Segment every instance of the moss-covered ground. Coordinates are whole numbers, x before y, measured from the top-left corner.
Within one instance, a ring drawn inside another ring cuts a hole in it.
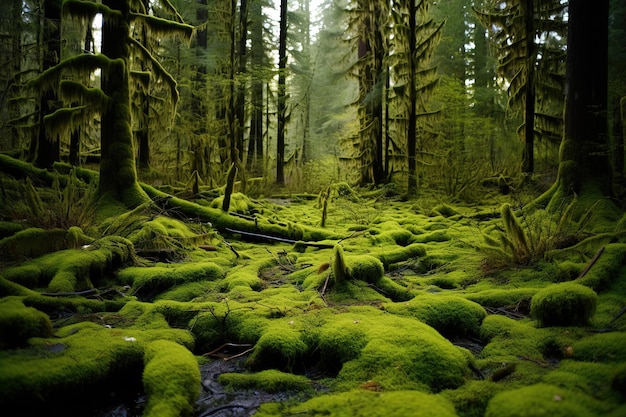
[[[381,190],[361,193],[347,188],[325,204],[311,195],[284,195],[279,198],[251,199],[238,194],[235,214],[224,214],[211,198],[188,203],[147,187],[154,202],[124,214],[111,214],[79,229],[52,231],[6,216],[0,224],[0,408],[16,415],[57,414],[79,407],[86,416],[97,405],[129,393],[146,396],[140,412],[146,416],[200,416],[194,402],[212,395],[203,381],[202,367],[213,361],[243,360],[243,370],[222,373],[216,381],[226,390],[290,393],[253,411],[259,416],[623,416],[626,411],[626,241],[617,216],[611,224],[553,212],[515,210],[514,198],[487,189],[482,204],[443,203],[431,197],[405,201]]]

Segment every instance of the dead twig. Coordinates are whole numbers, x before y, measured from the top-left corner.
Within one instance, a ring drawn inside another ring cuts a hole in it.
[[[600,256],[601,256],[605,249],[604,245],[603,247],[601,247],[590,261],[589,263],[576,279],[579,279],[585,276],[596,262]]]
[[[209,352],[203,354],[202,356],[210,356],[219,357],[225,360],[229,360],[237,357],[242,356],[248,353],[254,349],[254,346],[251,344],[225,343],[217,348]],[[233,355],[225,356],[219,353],[227,348],[248,348],[242,352]]]

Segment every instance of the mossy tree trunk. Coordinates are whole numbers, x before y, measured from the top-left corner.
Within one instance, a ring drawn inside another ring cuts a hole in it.
[[[286,49],[287,33],[287,10],[288,4],[287,0],[281,0],[280,5],[280,23],[279,46],[279,63],[278,67],[279,75],[278,81],[277,110],[277,147],[276,184],[281,185],[285,185],[284,170],[285,133],[286,117],[286,78],[285,74],[287,61]]]
[[[558,176],[555,184],[549,192],[552,199],[550,206],[555,208],[562,204],[562,199],[574,194],[601,192],[605,196],[612,196],[612,177],[607,132],[607,71],[608,49],[608,0],[593,2],[582,0],[572,0],[569,4],[569,29],[567,49],[568,50],[566,67],[567,90],[564,137],[561,144]]]
[[[31,151],[34,151],[35,161],[36,165],[43,168],[51,169],[54,162],[60,160],[60,143],[58,135],[51,136],[46,130],[44,120],[44,116],[53,112],[58,101],[57,94],[51,90],[43,91],[40,97],[39,112],[39,128],[35,146],[31,146]],[[45,44],[44,46],[42,68],[44,71],[58,64],[61,53],[61,39],[60,35],[61,19],[61,0],[46,0],[44,4],[43,37]]]
[[[129,0],[104,0],[103,4],[114,10],[119,10],[120,15],[104,21],[102,52],[112,61],[102,73],[102,90],[110,99],[110,105],[102,115],[101,142],[101,156],[98,195],[101,200],[108,201],[112,199],[120,202],[129,207],[135,207],[148,199],[147,195],[140,188],[137,180],[131,123],[130,93],[128,60],[130,52],[128,40],[130,16]]]

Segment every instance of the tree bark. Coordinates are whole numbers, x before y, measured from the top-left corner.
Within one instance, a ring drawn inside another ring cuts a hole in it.
[[[287,27],[287,0],[281,0],[280,7],[280,22],[279,45],[279,67],[277,115],[278,126],[277,127],[277,139],[276,184],[280,185],[284,185],[285,181],[284,174],[285,129],[286,115],[286,75],[285,73],[287,61],[286,49]]]
[[[582,0],[571,0],[569,4],[569,18],[568,49],[566,65],[567,90],[564,137],[561,145],[559,170],[557,181],[560,197],[574,193],[580,194],[584,187],[598,188],[606,197],[612,195],[612,174],[609,155],[607,131],[608,15],[609,0],[600,0],[593,2]]]
[[[149,199],[138,184],[135,163],[135,156],[130,122],[131,120],[129,74],[128,62],[129,56],[129,45],[128,41],[130,16],[129,0],[106,0],[102,3],[114,10],[119,10],[121,17],[104,19],[102,52],[111,60],[107,70],[103,71],[101,87],[103,91],[110,99],[111,103],[102,116],[101,141],[101,156],[99,182],[97,192],[99,199],[108,202],[113,200],[121,203],[128,208],[137,206]]]

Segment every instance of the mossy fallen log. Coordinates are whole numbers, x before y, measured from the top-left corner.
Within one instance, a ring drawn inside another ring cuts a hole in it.
[[[290,222],[285,222],[286,226],[270,223],[262,218],[252,221],[236,216],[232,216],[219,209],[203,206],[196,203],[168,195],[146,184],[141,184],[143,190],[165,210],[167,214],[173,217],[178,217],[188,220],[192,219],[204,223],[209,223],[219,231],[228,233],[228,229],[248,233],[255,233],[296,241],[317,241],[331,239],[338,239],[342,237],[323,229],[300,225]]]

